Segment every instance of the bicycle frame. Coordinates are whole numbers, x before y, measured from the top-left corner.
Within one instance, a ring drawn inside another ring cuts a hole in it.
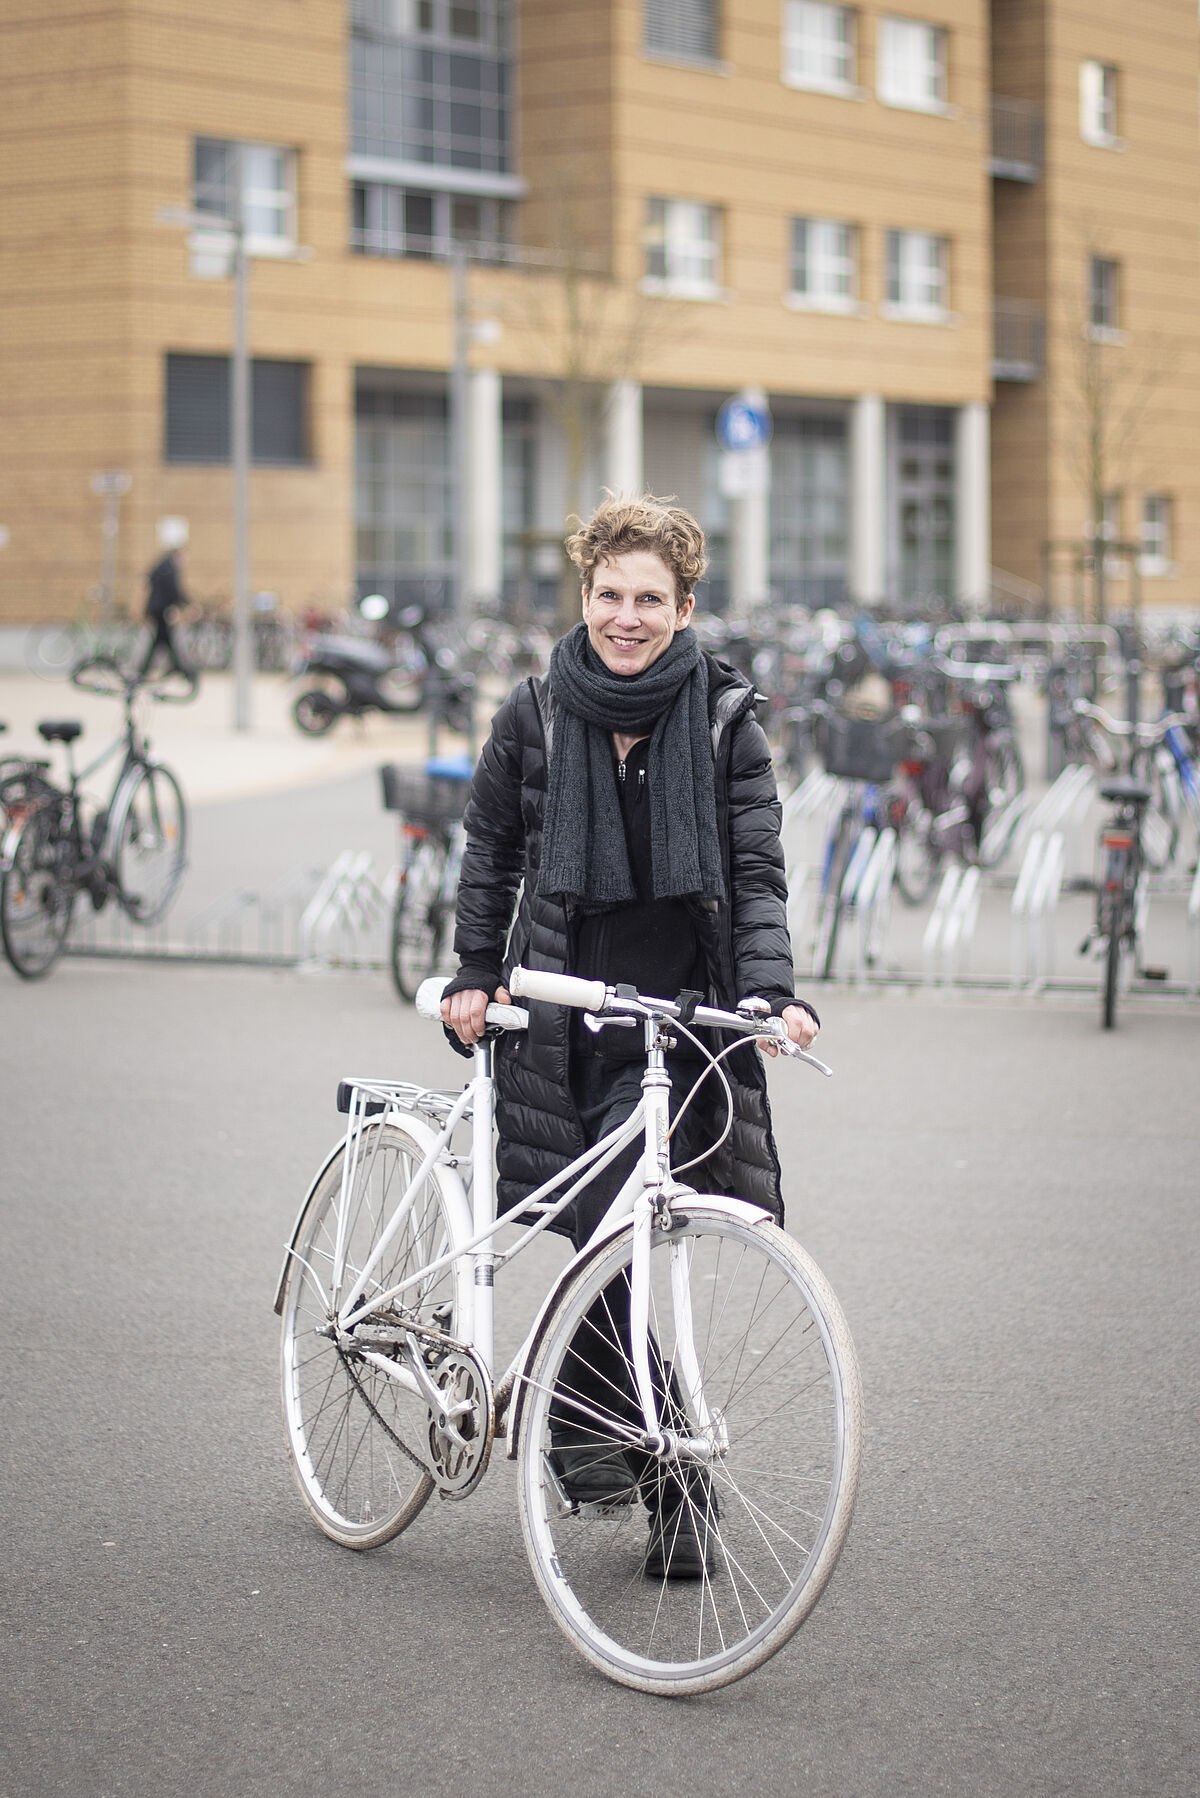
[[[474,1075],[447,1111],[443,1094],[409,1085],[350,1080],[351,1106],[345,1141],[340,1218],[344,1218],[360,1165],[366,1116],[402,1119],[413,1110],[442,1113],[442,1123],[400,1199],[374,1251],[342,1297],[337,1297],[345,1272],[343,1240],[336,1241],[329,1297],[339,1330],[348,1332],[367,1316],[453,1263],[468,1261],[472,1271],[470,1312],[459,1339],[479,1357],[491,1377],[494,1370],[493,1298],[495,1269],[514,1259],[563,1212],[590,1180],[640,1135],[644,1152],[590,1239],[565,1268],[499,1385],[502,1390],[516,1380],[537,1336],[540,1322],[558,1291],[595,1249],[632,1216],[631,1347],[644,1436],[630,1426],[627,1439],[661,1452],[667,1441],[658,1416],[649,1355],[649,1272],[651,1225],[677,1194],[693,1191],[670,1176],[668,1143],[670,1080],[661,1043],[662,1019],[644,1019],[646,1060],[641,1099],[630,1117],[507,1212],[497,1217],[492,1142],[494,1103],[492,1043],[486,1039],[474,1047]],[[471,1163],[471,1235],[396,1285],[365,1298],[375,1271],[404,1222],[423,1181],[448,1149],[457,1126],[469,1119],[473,1128]],[[678,1367],[702,1427],[710,1425],[692,1333],[686,1280],[673,1278]],[[418,1374],[388,1356],[366,1350],[363,1359],[419,1396],[423,1391]],[[497,1252],[493,1238],[508,1225],[519,1225],[523,1232],[509,1248]],[[295,1244],[289,1245],[277,1296],[277,1309]],[[520,1222],[533,1209],[541,1212],[531,1224]],[[678,1450],[687,1454],[688,1443],[675,1439]]]

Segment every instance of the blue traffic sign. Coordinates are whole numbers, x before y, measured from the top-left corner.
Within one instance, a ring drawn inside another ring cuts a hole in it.
[[[734,397],[725,402],[718,413],[716,424],[716,435],[722,447],[729,451],[743,451],[763,447],[769,442],[771,434],[771,419],[766,409],[755,406],[741,397]]]

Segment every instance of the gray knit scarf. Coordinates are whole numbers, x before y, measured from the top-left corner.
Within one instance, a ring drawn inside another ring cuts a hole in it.
[[[612,673],[590,645],[586,624],[580,623],[556,643],[550,658],[549,683],[556,705],[539,880],[541,891],[571,896],[589,909],[631,902],[635,894],[614,771],[611,733],[650,735],[648,766],[654,898],[696,895],[724,899],[725,889],[717,831],[713,764],[708,715],[708,668],[693,629],[677,631],[666,651],[641,674],[625,676]]]

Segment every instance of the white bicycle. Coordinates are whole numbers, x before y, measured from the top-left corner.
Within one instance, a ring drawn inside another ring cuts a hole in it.
[[[732,1120],[732,1096],[721,1061],[763,1037],[827,1074],[753,999],[734,1013],[699,1006],[685,1023],[678,1004],[572,977],[513,969],[513,997],[584,1008],[594,1029],[625,1021],[643,1029],[645,1064],[641,1101],[631,1117],[504,1216],[496,1218],[491,1039],[475,1046],[473,1077],[460,1094],[382,1080],[350,1079],[338,1091],[349,1128],[316,1176],[288,1246],[274,1306],[282,1317],[282,1406],[300,1495],[324,1533],[360,1550],[385,1543],[412,1522],[433,1492],[464,1498],[481,1481],[497,1436],[517,1461],[522,1530],[537,1586],[561,1630],[590,1663],[617,1682],[654,1694],[679,1695],[725,1686],[759,1666],[793,1635],[829,1581],[849,1529],[861,1451],[861,1390],[854,1348],[836,1297],[808,1254],[754,1204],[693,1191],[670,1166],[669,1080],[663,1052],[692,1024],[726,1033],[727,1047],[710,1056],[709,1077],[723,1082]],[[494,1275],[549,1225],[600,1170],[640,1136],[645,1150],[599,1227],[554,1283],[514,1361],[497,1383],[493,1369]],[[581,1496],[565,1470],[581,1444],[610,1471],[601,1497]],[[490,1031],[525,1028],[527,1010],[489,1005]],[[418,1012],[439,1019],[441,978],[420,988]],[[674,1552],[681,1534],[694,1553],[683,1578]],[[496,1247],[497,1231],[522,1226],[509,1248]]]

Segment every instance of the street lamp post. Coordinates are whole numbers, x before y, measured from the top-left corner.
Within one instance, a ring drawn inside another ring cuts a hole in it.
[[[251,727],[254,658],[249,588],[250,545],[249,474],[252,432],[248,321],[249,260],[246,251],[243,150],[240,144],[235,147],[234,210],[232,264],[234,310],[231,370],[231,454],[233,493],[233,627],[234,729],[247,732]]]

